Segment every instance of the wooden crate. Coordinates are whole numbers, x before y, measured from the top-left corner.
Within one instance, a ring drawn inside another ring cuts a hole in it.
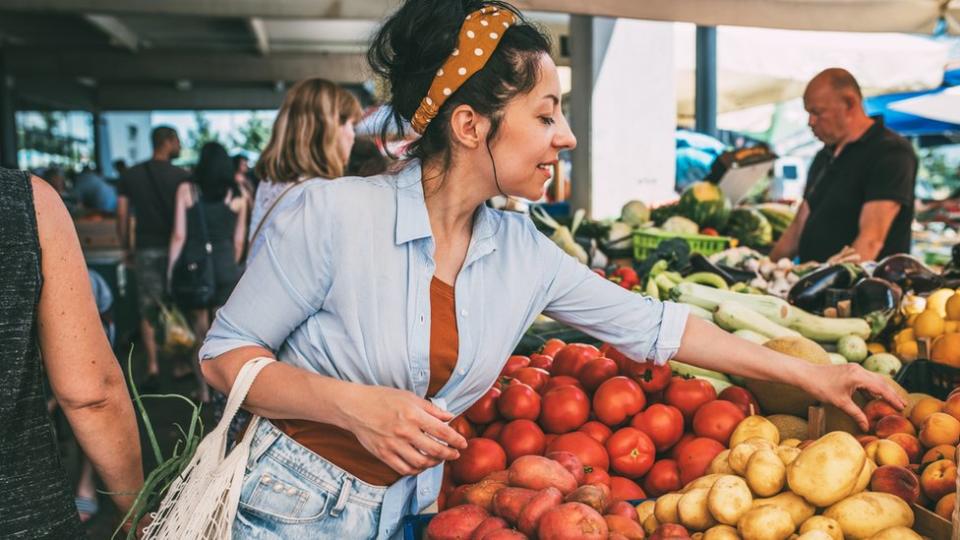
[[[117,227],[116,219],[112,218],[98,218],[96,219],[79,219],[75,221],[78,236],[82,249],[87,250],[118,249],[121,247]]]

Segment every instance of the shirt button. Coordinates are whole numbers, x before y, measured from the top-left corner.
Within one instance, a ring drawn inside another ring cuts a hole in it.
[[[469,312],[465,309],[462,309],[460,313],[461,313],[461,316],[466,317],[467,317],[468,313]]]
[[[460,375],[465,375],[466,373],[466,369],[464,368],[462,368],[458,370],[458,371]]]
[[[420,313],[419,320],[421,324],[425,323],[425,317],[422,313],[421,315]]]

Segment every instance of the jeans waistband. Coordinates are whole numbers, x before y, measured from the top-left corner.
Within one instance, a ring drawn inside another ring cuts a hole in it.
[[[248,468],[266,456],[293,471],[305,480],[331,492],[341,492],[343,486],[347,481],[352,485],[349,494],[351,499],[374,505],[381,505],[388,487],[382,486],[374,486],[363,481],[300,444],[282,432],[267,419],[261,419],[252,440],[248,462]]]

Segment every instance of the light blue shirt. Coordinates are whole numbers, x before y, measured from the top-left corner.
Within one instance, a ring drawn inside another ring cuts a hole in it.
[[[308,183],[291,206],[274,218],[264,234],[264,244],[247,269],[226,305],[219,310],[199,355],[204,360],[243,346],[256,345],[275,351],[280,360],[312,372],[351,382],[404,389],[425,397],[429,383],[430,285],[435,270],[433,237],[423,194],[419,162],[413,161],[399,174]],[[602,278],[565,253],[537,230],[527,215],[498,211],[482,206],[476,210],[470,246],[455,284],[459,353],[456,369],[432,401],[458,416],[491,387],[509,355],[540,312],[609,343],[631,358],[665,362],[678,350],[689,309],[640,296]],[[428,507],[438,496],[443,470],[439,465],[414,477],[404,477],[389,488],[382,508],[379,538],[395,535],[402,517]]]

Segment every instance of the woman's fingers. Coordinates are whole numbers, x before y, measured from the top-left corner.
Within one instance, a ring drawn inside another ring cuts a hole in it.
[[[413,446],[417,448],[429,457],[442,461],[450,461],[458,459],[460,454],[457,450],[439,442],[430,435],[423,432],[412,441]]]
[[[415,471],[409,474],[417,474],[442,462],[441,460],[429,457],[423,454],[419,449],[412,445],[408,444],[403,444],[398,447],[396,451],[398,456],[411,468]]]
[[[859,387],[875,396],[879,397],[886,401],[899,410],[901,410],[907,405],[902,397],[897,393],[892,385],[886,383],[882,376],[865,373],[866,377]]]
[[[466,439],[450,426],[436,417],[428,414],[423,417],[419,427],[421,431],[434,437],[440,442],[456,449],[466,449]]]

